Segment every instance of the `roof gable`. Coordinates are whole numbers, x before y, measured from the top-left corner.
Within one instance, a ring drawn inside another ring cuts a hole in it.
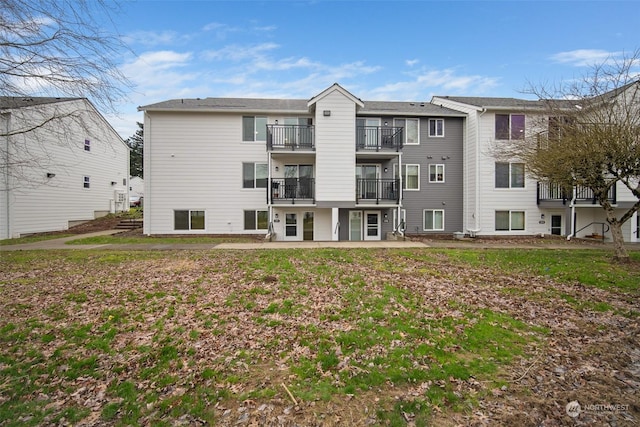
[[[338,83],[334,83],[333,85],[326,89],[322,92],[309,100],[307,104],[308,107],[312,107],[314,105],[319,101],[330,94],[336,91],[340,92],[344,96],[349,99],[361,108],[364,107],[364,103],[358,98],[345,89],[341,87]]]

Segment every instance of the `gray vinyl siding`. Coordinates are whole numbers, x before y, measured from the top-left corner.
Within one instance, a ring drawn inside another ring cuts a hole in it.
[[[404,191],[403,206],[406,210],[407,234],[437,233],[451,233],[463,230],[463,119],[444,117],[444,124],[445,129],[444,137],[429,137],[428,118],[422,118],[420,122],[420,145],[407,145],[403,147],[402,164],[420,164],[420,191]],[[424,232],[423,227],[423,213],[424,209],[444,210],[444,231],[434,231]],[[445,183],[429,183],[429,164],[445,164]]]

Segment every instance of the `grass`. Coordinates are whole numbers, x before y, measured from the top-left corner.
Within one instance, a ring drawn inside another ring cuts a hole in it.
[[[68,245],[85,245],[108,244],[208,244],[231,243],[250,243],[255,242],[255,238],[239,236],[237,237],[226,236],[222,237],[216,236],[192,236],[168,237],[146,236],[129,236],[107,235],[105,236],[98,236],[76,239],[67,242]]]
[[[0,246],[5,246],[22,244],[33,243],[43,241],[68,237],[73,236],[70,234],[60,233],[62,234],[43,234],[23,237],[19,238],[9,239],[4,239],[0,240]]]
[[[492,273],[519,279],[494,294],[499,299],[528,296],[550,307],[559,302],[598,314],[619,310],[610,295],[628,294],[637,299],[640,269],[606,262],[611,253],[600,251],[527,251],[526,256],[516,250],[408,250],[320,249],[316,250],[135,252],[117,251],[6,252],[0,264],[0,387],[0,425],[36,425],[80,422],[88,418],[115,425],[170,424],[190,418],[218,424],[222,413],[214,407],[235,408],[248,400],[288,402],[282,383],[301,402],[313,402],[312,418],[329,405],[342,405],[351,395],[356,400],[376,395],[375,416],[378,425],[405,425],[408,418],[418,425],[429,425],[436,412],[470,413],[490,389],[504,385],[511,365],[533,357],[532,350],[544,347],[550,331],[532,319],[526,322],[519,318],[526,312],[506,312],[469,302],[465,295],[492,287]],[[536,276],[605,290],[603,299],[550,285],[543,295],[532,295],[525,278]],[[482,388],[471,387],[477,382],[484,384]]]

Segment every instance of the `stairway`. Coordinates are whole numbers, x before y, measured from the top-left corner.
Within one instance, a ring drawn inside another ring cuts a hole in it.
[[[143,219],[138,219],[130,218],[128,219],[122,219],[115,227],[115,229],[127,230],[131,230],[143,227]]]

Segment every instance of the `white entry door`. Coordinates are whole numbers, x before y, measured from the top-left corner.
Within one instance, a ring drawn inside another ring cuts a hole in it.
[[[284,240],[300,240],[298,230],[298,213],[285,213],[285,227]]]
[[[381,226],[380,222],[381,217],[379,211],[364,211],[364,240],[381,240]]]

